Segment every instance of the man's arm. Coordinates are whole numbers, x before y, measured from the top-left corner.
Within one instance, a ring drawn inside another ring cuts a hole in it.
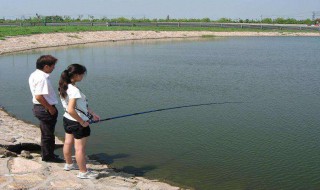
[[[51,115],[53,115],[57,112],[56,108],[49,104],[45,98],[44,99],[43,95],[35,95],[35,99],[48,110]]]

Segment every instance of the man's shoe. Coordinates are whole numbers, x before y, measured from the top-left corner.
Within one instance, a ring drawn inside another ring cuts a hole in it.
[[[44,159],[43,157],[42,161],[46,162],[59,163],[64,163],[65,161],[63,159],[59,158],[54,158]]]

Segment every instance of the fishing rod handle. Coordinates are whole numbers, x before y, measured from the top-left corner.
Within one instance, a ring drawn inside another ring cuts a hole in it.
[[[86,121],[90,124],[92,124],[100,122],[100,120],[97,121],[91,120]]]

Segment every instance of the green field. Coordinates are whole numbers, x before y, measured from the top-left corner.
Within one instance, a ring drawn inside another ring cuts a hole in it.
[[[26,27],[14,26],[12,27],[0,27],[0,39],[5,41],[5,37],[11,36],[26,35],[38,34],[45,33],[51,33],[72,32],[95,31],[140,31],[197,31],[203,31],[226,32],[245,32],[249,31],[254,32],[311,32],[309,31],[283,30],[270,30],[252,29],[244,28],[246,29],[236,28],[222,28],[212,27],[208,28],[204,27],[167,27],[163,26],[159,27],[151,26],[144,27],[136,26],[132,27],[122,26],[113,26],[109,27],[103,26],[34,26]]]

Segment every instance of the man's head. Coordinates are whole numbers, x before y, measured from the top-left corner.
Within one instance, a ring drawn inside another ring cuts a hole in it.
[[[56,62],[57,62],[57,59],[54,57],[50,55],[43,55],[39,57],[36,63],[36,68],[45,72],[46,73],[50,73],[54,70]]]

